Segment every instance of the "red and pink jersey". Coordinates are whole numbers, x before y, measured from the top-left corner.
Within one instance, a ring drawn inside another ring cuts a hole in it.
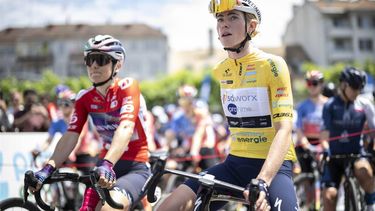
[[[148,162],[148,148],[145,130],[144,115],[146,111],[145,105],[141,104],[140,101],[141,96],[139,86],[137,81],[131,78],[127,78],[120,80],[116,80],[109,88],[104,98],[94,87],[81,91],[76,98],[75,109],[68,130],[69,131],[80,133],[89,115],[90,115],[97,130],[100,135],[103,142],[103,149],[100,155],[101,158],[103,158],[110,146],[115,132],[121,121],[129,120],[135,123],[135,128],[127,149],[122,156],[120,160],[129,160],[141,162]]]

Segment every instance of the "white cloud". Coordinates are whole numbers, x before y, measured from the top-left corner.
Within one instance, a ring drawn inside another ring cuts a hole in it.
[[[48,24],[79,23],[89,23],[93,24],[114,23],[118,24],[135,22],[140,23],[145,23],[160,29],[167,34],[170,47],[175,50],[183,50],[201,48],[206,48],[208,45],[208,29],[214,29],[214,43],[216,47],[221,47],[216,38],[215,25],[215,20],[208,11],[208,0],[189,0],[179,1],[167,0],[150,3],[147,1],[98,0],[92,1],[74,1],[68,0],[64,1],[22,0],[0,0],[1,5],[0,12],[2,15],[2,19],[0,23],[0,28],[16,26],[40,26]],[[255,0],[262,13],[263,21],[260,29],[262,33],[253,41],[259,46],[277,46],[281,45],[281,37],[284,32],[287,21],[291,18],[292,6],[293,3],[301,3],[303,0],[284,0],[280,1],[270,0]]]

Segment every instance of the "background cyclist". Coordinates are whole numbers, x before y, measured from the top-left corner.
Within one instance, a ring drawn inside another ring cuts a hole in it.
[[[207,107],[197,106],[197,101],[196,99],[197,91],[195,87],[188,85],[183,85],[178,90],[178,108],[173,115],[168,128],[165,133],[168,145],[169,145],[171,154],[183,155],[188,155],[192,156],[192,161],[195,167],[198,166],[202,169],[204,169],[212,166],[218,162],[218,157],[213,157],[216,154],[215,147],[216,142],[212,119]],[[206,158],[203,156],[211,156]]]
[[[366,120],[368,125],[371,129],[375,128],[375,109],[373,104],[367,99],[358,97],[361,91],[364,87],[366,83],[366,76],[364,72],[353,67],[347,67],[342,72],[340,76],[340,82],[338,88],[338,95],[331,98],[325,105],[323,111],[324,129],[322,132],[322,145],[327,155],[342,154],[350,154],[352,153],[359,154],[363,152],[362,135],[358,135],[352,136],[351,134],[359,133],[363,130]],[[337,192],[345,167],[345,160],[329,159],[322,177],[323,195],[324,210],[335,210],[337,199]],[[366,191],[365,200],[368,205],[366,210],[374,210],[374,203],[375,199],[373,170],[368,160],[364,158],[355,161],[354,168],[354,174],[357,178],[361,186]],[[333,137],[341,137],[339,140],[327,141]]]
[[[321,94],[323,87],[324,79],[323,74],[317,70],[307,71],[305,79],[309,96],[303,101],[298,105],[297,110],[297,121],[296,126],[297,136],[296,151],[299,163],[301,167],[302,172],[312,172],[311,162],[314,157],[308,157],[304,156],[308,151],[315,152],[320,151],[318,144],[319,144],[320,133],[323,122],[322,118],[323,104],[327,101],[327,97],[326,97]],[[311,185],[307,180],[305,186],[307,202],[307,206],[309,206],[311,202],[314,193],[312,183]]]
[[[221,88],[221,99],[224,111],[230,127],[231,137],[231,150],[226,160],[222,163],[208,169],[207,172],[214,175],[218,179],[244,187],[254,178],[259,178],[260,194],[256,204],[258,210],[296,210],[298,206],[292,180],[292,161],[296,159],[291,137],[292,125],[293,101],[292,97],[289,72],[286,63],[282,58],[267,54],[254,47],[249,41],[257,34],[257,28],[261,21],[260,11],[252,1],[224,1],[210,0],[210,9],[217,21],[217,32],[221,43],[228,54],[228,58],[220,63],[214,70],[214,76],[219,81]],[[196,200],[198,205],[200,199],[195,198],[200,184],[189,179],[185,184],[180,186],[160,205],[159,210],[190,210]],[[212,210],[217,210],[226,203],[214,202],[210,204]]]
[[[117,75],[124,63],[125,57],[125,50],[120,41],[108,35],[97,35],[86,42],[84,49],[84,56],[89,78],[93,83],[92,87],[79,93],[76,99],[74,113],[70,121],[68,132],[64,134],[58,143],[52,156],[46,165],[39,171],[35,173],[36,177],[40,183],[36,188],[40,188],[41,183],[55,171],[67,158],[76,145],[83,126],[90,115],[103,141],[103,149],[100,155],[101,160],[98,164],[98,169],[100,176],[98,184],[104,188],[111,188],[111,194],[116,201],[121,202],[124,206],[126,211],[132,203],[137,200],[144,184],[150,173],[149,167],[147,166],[148,156],[147,142],[144,128],[142,122],[144,121],[143,114],[145,108],[141,106],[140,99],[140,93],[138,82],[131,78],[127,78],[120,80]],[[84,201],[80,210],[94,210],[96,206],[100,207],[99,197],[93,189],[87,189],[85,192]],[[114,209],[106,205],[101,210],[112,210]]]

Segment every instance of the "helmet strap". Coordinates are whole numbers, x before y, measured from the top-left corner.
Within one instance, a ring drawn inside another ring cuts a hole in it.
[[[97,83],[93,83],[94,88],[95,87],[98,87],[103,85],[107,83],[109,81],[113,79],[117,74],[117,72],[114,72],[115,67],[116,63],[113,63],[112,66],[111,75],[107,80]]]
[[[239,45],[239,47],[235,48],[228,48],[224,47],[224,50],[228,51],[237,52],[235,53],[240,53],[246,44],[248,40],[249,41],[251,40],[251,36],[247,32],[247,22],[246,13],[244,13],[245,17],[245,38]]]

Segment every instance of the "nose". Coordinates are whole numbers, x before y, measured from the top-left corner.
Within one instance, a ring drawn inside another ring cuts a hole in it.
[[[91,66],[92,68],[96,69],[100,66],[95,62],[97,61],[93,61],[92,65]]]

